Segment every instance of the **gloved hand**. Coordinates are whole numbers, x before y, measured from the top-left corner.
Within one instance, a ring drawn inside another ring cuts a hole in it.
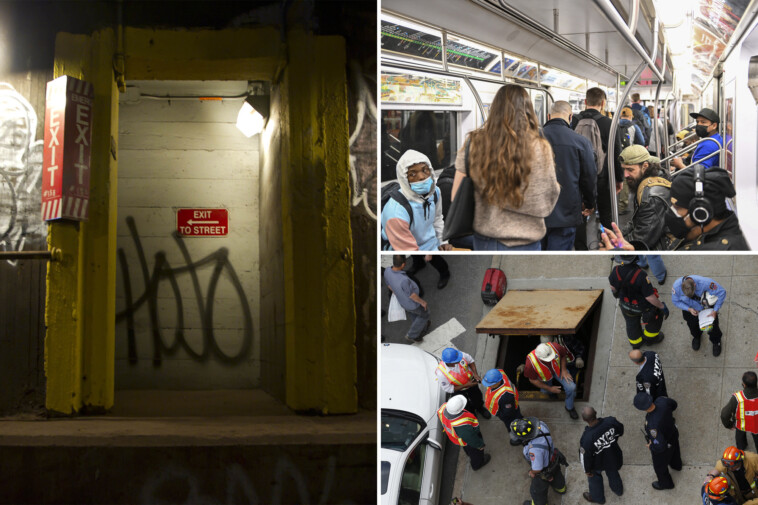
[[[666,319],[668,318],[670,313],[668,308],[664,301],[663,303],[663,307],[664,319]]]

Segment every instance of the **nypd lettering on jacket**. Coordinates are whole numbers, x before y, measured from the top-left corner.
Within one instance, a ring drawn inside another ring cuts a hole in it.
[[[610,428],[609,430],[604,433],[593,442],[595,449],[594,455],[597,455],[604,450],[610,448],[613,443],[615,442],[618,437],[616,433],[614,428]]]
[[[598,418],[596,424],[585,427],[580,442],[580,461],[586,472],[595,471],[617,470],[623,465],[623,454],[617,440],[624,434],[624,425],[610,415],[604,418]]]

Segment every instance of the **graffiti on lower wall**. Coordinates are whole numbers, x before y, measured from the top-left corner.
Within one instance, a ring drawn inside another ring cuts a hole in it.
[[[361,207],[370,218],[376,221],[376,151],[377,131],[376,127],[377,111],[375,94],[376,82],[371,83],[357,62],[353,62],[350,69],[351,91],[351,111],[356,119],[354,125],[351,117],[352,130],[349,137],[350,158],[350,166],[353,192],[352,203],[353,207]]]
[[[16,251],[44,247],[46,235],[46,226],[41,217],[41,179],[43,140],[35,140],[37,125],[37,115],[30,103],[9,84],[0,82],[0,251]]]
[[[171,356],[183,350],[196,361],[205,361],[212,357],[223,363],[236,364],[248,358],[253,344],[253,323],[250,305],[241,283],[229,259],[229,249],[221,248],[201,259],[194,261],[182,237],[174,231],[173,237],[185,262],[183,266],[172,267],[168,262],[164,251],[156,252],[154,265],[150,268],[140,238],[134,218],[130,216],[125,219],[139,259],[141,274],[145,288],[143,293],[135,297],[132,291],[130,272],[125,251],[121,247],[117,252],[122,274],[125,309],[117,314],[116,321],[126,323],[128,352],[128,362],[132,365],[138,364],[139,356],[136,341],[135,314],[144,307],[148,310],[152,340],[152,361],[154,366],[161,366],[164,356]],[[239,350],[236,354],[229,355],[221,349],[214,333],[214,305],[216,290],[221,279],[225,279],[231,283],[237,295],[241,310],[240,319],[244,324]],[[179,275],[189,275],[193,284],[195,306],[201,319],[202,333],[202,344],[200,349],[193,348],[185,337],[184,312],[195,308],[186,307],[177,280]],[[158,310],[158,291],[162,282],[168,282],[173,294],[176,310],[176,323],[172,343],[167,344],[162,333]],[[201,288],[198,276],[198,270],[205,267],[214,268],[205,294]]]
[[[266,504],[277,505],[283,503],[283,494],[286,489],[295,489],[298,496],[297,503],[309,504],[313,503],[322,504],[331,503],[330,496],[334,483],[336,466],[336,456],[330,456],[327,460],[324,473],[323,485],[318,496],[311,495],[305,476],[289,457],[283,455],[277,459],[269,496],[262,497],[244,468],[236,463],[226,468],[226,495],[224,501],[202,495],[200,479],[194,472],[177,464],[169,464],[160,468],[159,472],[148,480],[144,485],[141,492],[141,502],[146,504],[166,503],[162,487],[169,486],[173,489],[182,488],[185,499],[182,503],[186,504],[211,503],[243,504]]]

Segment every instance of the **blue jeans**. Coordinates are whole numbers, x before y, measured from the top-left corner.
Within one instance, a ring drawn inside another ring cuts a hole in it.
[[[541,242],[542,250],[561,251],[572,251],[574,248],[574,244],[576,233],[576,227],[562,227],[560,228],[548,228],[545,236]]]
[[[604,487],[602,474],[600,471],[594,470],[592,476],[588,478],[589,489],[590,497],[595,501],[599,503],[605,503]],[[605,472],[611,489],[615,494],[621,496],[623,493],[623,483],[617,470],[606,470]]]
[[[667,271],[662,259],[661,255],[639,255],[637,263],[642,269],[649,265],[651,272],[660,283],[665,278]]]
[[[541,250],[540,240],[529,244],[518,246],[508,247],[497,239],[484,236],[478,234],[474,234],[473,247],[474,251],[537,251]]]
[[[406,310],[406,313],[411,316],[412,321],[411,326],[407,332],[407,336],[416,341],[421,335],[430,317],[429,310],[425,310],[420,304],[416,309],[410,310]]]
[[[576,394],[576,385],[573,381],[569,381],[562,378],[553,377],[548,384],[552,385],[554,380],[557,380],[563,388],[566,395],[565,401],[565,405],[566,409],[570,410],[574,408],[574,401]],[[547,392],[546,390],[542,389],[541,392]]]

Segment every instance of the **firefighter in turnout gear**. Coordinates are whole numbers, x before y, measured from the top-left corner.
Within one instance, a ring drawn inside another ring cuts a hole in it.
[[[742,391],[735,392],[721,412],[722,423],[726,428],[735,430],[735,441],[738,449],[743,450],[747,449],[747,432],[751,433],[755,445],[758,450],[758,376],[750,370],[742,375]]]
[[[575,360],[573,356],[564,346],[551,342],[539,344],[533,351],[528,354],[525,364],[524,375],[534,386],[544,391],[556,394],[560,392],[560,386],[565,390],[565,408],[569,413],[572,419],[578,419],[578,414],[574,407],[574,401],[576,394],[576,385],[567,368],[567,362]],[[557,381],[560,385],[552,385],[553,380]]]
[[[487,389],[485,393],[485,406],[491,414],[496,416],[505,424],[510,436],[510,444],[513,446],[522,445],[517,436],[511,431],[510,426],[512,421],[523,418],[518,403],[518,390],[510,381],[506,374],[503,370],[492,368],[484,376],[482,383]]]
[[[621,256],[622,264],[613,268],[609,280],[614,297],[618,298],[621,311],[626,323],[627,338],[634,349],[638,349],[644,344],[653,344],[663,340],[664,335],[661,329],[664,320],[669,314],[667,306],[659,299],[657,290],[653,287],[644,271],[637,264],[637,255]]]
[[[624,425],[613,417],[597,418],[597,413],[593,407],[587,406],[582,411],[582,418],[588,425],[585,429],[580,441],[580,461],[588,478],[589,492],[583,492],[583,498],[590,503],[605,503],[605,498],[602,472],[606,473],[611,490],[618,496],[623,495],[623,483],[618,471],[623,464],[623,454],[617,440],[624,434]]]
[[[739,505],[758,505],[758,492],[756,488],[758,477],[758,454],[740,450],[733,446],[726,448],[721,458],[716,464],[715,468],[709,472],[709,476],[715,477],[720,476],[725,477],[729,485],[729,493]]]
[[[668,396],[662,366],[658,354],[653,351],[646,351],[644,352],[634,349],[628,353],[630,358],[639,368],[636,378],[636,391],[648,393],[654,400],[662,396]]]
[[[457,393],[463,395],[467,400],[467,410],[477,413],[485,419],[489,419],[491,415],[484,407],[483,397],[478,385],[481,380],[472,356],[453,348],[447,348],[442,351],[441,359],[435,373],[441,388],[448,393]]]
[[[523,452],[525,459],[530,466],[529,475],[532,479],[530,489],[531,500],[524,501],[524,505],[546,505],[548,488],[552,487],[557,493],[563,494],[567,491],[565,479],[560,467],[561,465],[568,466],[565,456],[555,447],[547,425],[533,416],[513,421],[510,428],[524,447]]]
[[[682,465],[679,442],[679,433],[672,413],[677,407],[676,401],[666,397],[660,397],[654,401],[651,396],[641,391],[634,398],[634,407],[647,412],[644,431],[647,445],[651,452],[654,470],[658,479],[652,483],[652,487],[657,490],[674,489],[674,483],[668,468],[669,466],[678,472],[682,469]]]
[[[491,458],[490,454],[485,454],[485,444],[479,428],[479,422],[473,414],[465,410],[466,398],[461,395],[455,395],[446,403],[441,406],[437,413],[445,432],[452,443],[461,446],[470,459],[472,470],[478,470],[489,462]]]

